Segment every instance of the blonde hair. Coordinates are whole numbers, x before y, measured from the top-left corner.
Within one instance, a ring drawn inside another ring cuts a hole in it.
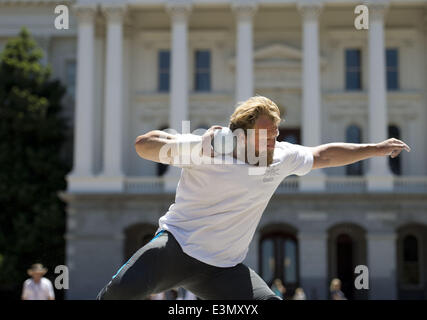
[[[263,96],[256,95],[243,102],[239,102],[233,113],[230,118],[229,128],[232,132],[236,129],[242,129],[246,132],[247,129],[253,129],[256,121],[260,115],[265,115],[269,117],[278,127],[281,121],[280,115],[280,111],[277,105],[271,100]]]

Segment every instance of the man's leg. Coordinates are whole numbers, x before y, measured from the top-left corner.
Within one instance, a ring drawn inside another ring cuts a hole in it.
[[[165,291],[174,287],[182,281],[189,278],[194,275],[186,257],[181,248],[173,236],[169,232],[165,231],[155,237],[132,256],[126,264],[121,267],[113,278],[100,292],[97,297],[97,300],[117,299],[142,299],[146,298],[151,294]]]
[[[283,300],[275,294],[257,273],[243,264],[239,264],[230,268],[211,267],[209,273],[204,273],[191,281],[184,283],[183,287],[202,299],[211,300],[268,300],[272,299],[277,300]]]

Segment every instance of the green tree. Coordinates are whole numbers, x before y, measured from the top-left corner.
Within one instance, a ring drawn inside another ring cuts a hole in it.
[[[64,178],[69,169],[59,155],[66,136],[66,122],[60,115],[62,98],[66,89],[56,80],[52,80],[50,68],[39,64],[43,54],[24,27],[18,37],[9,40],[0,57],[0,289],[7,290],[14,297],[19,297],[23,282],[27,277],[26,271],[31,264],[39,262],[48,267],[51,276],[56,265],[64,264],[65,204],[57,197],[57,191],[65,189],[66,183]]]

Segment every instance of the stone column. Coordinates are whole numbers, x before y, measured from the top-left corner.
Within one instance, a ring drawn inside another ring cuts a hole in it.
[[[123,116],[124,109],[123,102],[123,21],[126,8],[125,5],[106,5],[101,8],[105,14],[107,27],[106,44],[105,91],[104,127],[103,156],[103,167],[102,178],[106,180],[102,185],[107,191],[121,191],[123,187],[123,176],[122,143],[124,131]]]
[[[384,39],[384,18],[386,11],[388,1],[380,1],[367,2],[369,9],[369,137],[370,143],[378,143],[388,138],[388,122],[386,92],[385,50]],[[393,177],[388,165],[388,157],[375,157],[369,159],[369,170],[367,175],[368,189],[370,191],[392,190],[393,186]]]
[[[369,289],[368,291],[370,299],[379,299],[384,300],[397,299],[397,274],[396,265],[397,261],[396,256],[396,242],[397,237],[395,231],[379,232],[371,232],[373,231],[367,233],[367,241],[369,280]]]
[[[94,105],[94,25],[96,10],[96,5],[89,5],[87,6],[75,6],[75,10],[78,21],[77,67],[75,119],[74,140],[74,157],[73,170],[67,178],[69,183],[68,188],[71,191],[78,188],[77,183],[78,177],[88,177],[93,175],[94,155],[94,120],[95,116]]]
[[[300,283],[306,294],[308,299],[328,299],[327,294],[328,290],[327,285],[328,274],[327,269],[327,235],[326,231],[301,230],[298,235],[299,257]]]
[[[318,19],[321,9],[321,5],[317,4],[301,2],[298,6],[303,19],[303,57],[302,86],[303,90],[302,97],[302,145],[313,147],[322,144],[322,138],[321,123],[322,119],[321,104],[320,78],[319,53],[319,32]],[[300,189],[303,191],[323,191],[325,188],[325,175],[321,169],[318,169],[300,178]]]
[[[169,123],[169,127],[179,133],[190,133],[188,128],[183,128],[183,121],[189,121],[189,96],[188,53],[188,20],[191,9],[191,5],[190,1],[170,1],[166,7],[172,21],[171,40],[171,87],[170,100]],[[165,191],[175,192],[180,175],[181,169],[171,166],[170,165],[165,175]]]
[[[235,76],[236,84],[236,102],[244,101],[253,96],[254,88],[254,74],[253,51],[253,24],[252,19],[256,9],[256,1],[245,1],[237,0],[232,2],[232,7],[237,19],[236,66]]]

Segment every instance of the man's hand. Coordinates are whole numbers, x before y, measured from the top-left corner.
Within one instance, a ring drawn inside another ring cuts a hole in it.
[[[395,158],[400,154],[402,150],[406,150],[407,152],[411,151],[410,147],[402,141],[394,138],[391,138],[375,145],[378,153],[377,156],[391,156],[391,158]]]
[[[214,125],[209,128],[202,136],[202,151],[203,155],[212,157],[216,154],[215,153],[212,146],[212,141],[216,129],[222,129],[222,126]]]

